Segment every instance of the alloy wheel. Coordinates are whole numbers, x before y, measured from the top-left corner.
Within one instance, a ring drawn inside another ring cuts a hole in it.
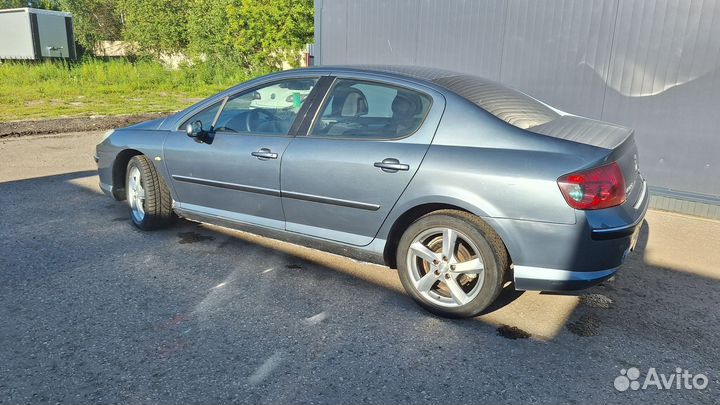
[[[137,222],[142,222],[145,216],[145,211],[144,207],[145,199],[145,191],[143,187],[142,175],[138,167],[132,166],[128,175],[127,194],[127,199],[130,206],[133,219]]]
[[[422,232],[413,239],[407,254],[407,268],[414,286],[418,293],[433,304],[444,307],[460,307],[470,302],[479,294],[484,282],[484,271],[483,260],[475,243],[465,235],[452,228],[432,228]]]

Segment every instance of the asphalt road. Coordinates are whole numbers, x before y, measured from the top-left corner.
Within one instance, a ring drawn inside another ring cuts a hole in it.
[[[393,270],[239,232],[184,221],[172,229],[147,234],[132,227],[125,205],[111,200],[100,193],[91,156],[100,132],[0,139],[0,403],[206,403],[229,402],[256,403],[718,403],[720,364],[720,222],[650,211],[638,248],[615,279],[578,295],[503,292],[502,302],[482,317],[462,321],[437,318],[420,309],[404,294]],[[677,367],[708,376],[708,387],[702,390],[648,388],[618,392],[612,382],[628,367],[638,367],[642,382],[650,366],[669,376]]]

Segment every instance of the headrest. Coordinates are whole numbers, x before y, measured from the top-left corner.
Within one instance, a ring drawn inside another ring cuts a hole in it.
[[[366,97],[360,90],[350,87],[346,87],[342,88],[337,88],[334,93],[331,112],[332,116],[355,117],[365,115],[368,113],[368,105]]]
[[[422,112],[422,101],[419,95],[412,93],[399,91],[392,102],[393,119],[408,119]]]

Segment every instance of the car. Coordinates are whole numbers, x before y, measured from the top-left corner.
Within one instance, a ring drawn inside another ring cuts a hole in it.
[[[504,85],[475,76],[432,68],[397,66],[321,66],[274,73],[246,82],[170,116],[107,132],[95,151],[101,189],[116,200],[127,200],[132,224],[145,231],[171,226],[176,217],[243,230],[395,268],[408,295],[427,310],[445,317],[470,317],[483,313],[505,287],[520,290],[561,291],[587,288],[613,276],[635,244],[648,204],[647,183],[639,171],[638,152],[631,128],[569,114]],[[257,103],[268,94],[283,95],[278,102]]]

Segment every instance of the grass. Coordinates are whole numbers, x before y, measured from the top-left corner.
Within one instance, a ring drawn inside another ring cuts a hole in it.
[[[154,61],[98,60],[92,59],[73,64],[67,64],[54,62],[36,63],[13,62],[0,64],[0,122],[37,119],[101,115],[121,115],[152,112],[170,112],[182,109],[204,98],[248,79],[251,75],[240,70],[218,69],[202,64],[171,70]]]

